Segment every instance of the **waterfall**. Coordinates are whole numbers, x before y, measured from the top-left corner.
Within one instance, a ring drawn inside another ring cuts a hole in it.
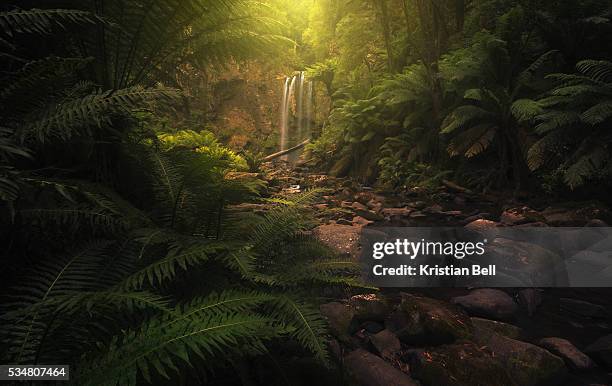
[[[297,112],[297,120],[298,140],[302,138],[303,125],[304,117],[303,115],[304,111],[303,107],[304,97],[304,71],[301,71],[298,76],[299,80],[299,86],[297,96],[296,108]]]
[[[288,136],[288,127],[289,105],[289,90],[290,78],[288,77],[285,81],[283,92],[283,96],[281,108],[280,136],[280,150],[284,150],[287,148]]]
[[[313,82],[306,80],[305,72],[301,71],[298,75],[286,77],[284,84],[281,107],[280,130],[280,151],[285,150],[301,142],[305,139],[310,136],[311,125],[314,120],[312,114],[313,92]],[[289,131],[294,131],[293,136]],[[287,159],[287,157],[282,158]]]

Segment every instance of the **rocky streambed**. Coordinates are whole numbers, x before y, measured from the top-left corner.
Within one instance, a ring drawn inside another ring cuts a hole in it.
[[[589,288],[545,289],[439,288],[394,288],[337,300],[321,306],[321,312],[328,320],[333,336],[329,346],[350,384],[367,386],[416,385],[612,385],[612,290]],[[363,227],[396,226],[461,226],[475,229],[491,227],[548,227],[552,226],[605,227],[610,220],[610,212],[597,202],[563,205],[548,204],[536,206],[478,195],[449,181],[435,191],[408,190],[401,194],[384,194],[349,180],[309,173],[307,169],[274,168],[275,172],[269,176],[274,194],[289,194],[316,187],[325,189],[321,199],[311,207],[321,224],[313,230],[313,235],[342,254],[356,258],[359,252],[359,233]],[[612,244],[599,252],[601,262],[611,258]]]

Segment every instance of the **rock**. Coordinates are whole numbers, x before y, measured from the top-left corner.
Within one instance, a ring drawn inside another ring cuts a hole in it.
[[[368,220],[363,217],[359,216],[355,216],[352,220],[351,225],[358,227],[364,227],[368,225],[373,223],[373,221]]]
[[[312,207],[320,211],[324,211],[324,210],[328,209],[329,204],[316,204]]]
[[[336,224],[320,225],[313,230],[313,236],[324,244],[335,250],[341,254],[348,255],[356,259],[357,259],[359,252],[359,228],[352,226]]]
[[[354,197],[354,201],[356,201],[362,204],[367,205],[368,202],[373,199],[373,194],[370,192],[365,192],[364,191],[357,193]]]
[[[320,309],[321,315],[325,317],[328,322],[331,331],[335,337],[341,340],[346,340],[351,331],[350,331],[354,316],[354,312],[348,305],[337,302],[330,302],[332,303],[321,304]]]
[[[365,210],[357,209],[355,212],[357,216],[360,216],[370,221],[380,221],[384,220],[384,217],[374,212],[369,210]]]
[[[472,291],[467,295],[453,298],[452,303],[462,307],[471,315],[501,320],[512,320],[519,307],[508,294],[500,290],[494,289],[477,289]]]
[[[607,312],[606,308],[600,305],[591,303],[587,301],[575,299],[567,298],[560,298],[559,302],[561,309],[569,312],[583,316],[590,317],[599,318],[603,318],[607,316]]]
[[[423,214],[424,213],[431,214],[438,214],[442,213],[443,209],[440,205],[435,204],[435,205],[430,206],[422,209]]]
[[[367,211],[368,209],[369,208],[365,205],[359,202],[353,202],[351,205],[352,208],[356,210]]]
[[[512,339],[516,339],[520,340],[524,335],[524,333],[522,329],[516,326],[503,322],[480,318],[476,317],[471,317],[472,324],[475,329],[475,334],[479,332],[482,328],[499,334]]]
[[[420,211],[414,211],[410,213],[410,218],[415,219],[420,218],[424,218],[428,216]]]
[[[349,305],[353,308],[356,319],[361,320],[384,321],[385,319],[392,309],[388,302],[379,295],[377,294],[362,294],[360,295],[355,295],[349,299]]]
[[[427,205],[427,203],[423,201],[417,201],[413,202],[407,203],[407,207],[408,206],[412,208],[420,210],[425,208]]]
[[[353,224],[353,222],[349,220],[344,218],[341,218],[336,221],[336,224],[343,225],[347,225],[352,226]]]
[[[404,207],[400,208],[384,208],[381,213],[385,216],[392,217],[396,216],[399,217],[405,217],[409,216],[412,211],[411,209]]]
[[[569,227],[578,226],[584,226],[588,222],[590,218],[584,213],[578,210],[573,209],[548,207],[543,211],[541,213],[544,218],[546,223],[552,226],[562,227],[563,226]]]
[[[362,323],[360,327],[369,333],[374,334],[378,333],[383,330],[384,330],[384,326],[380,323],[372,321],[367,321],[363,323]]]
[[[527,386],[560,384],[566,373],[565,365],[562,359],[546,350],[535,345],[506,337],[494,332],[483,329],[476,332],[474,336],[474,341],[499,360],[505,368],[510,377],[516,385]]]
[[[482,219],[477,219],[465,225],[465,229],[466,228],[470,230],[478,232],[479,231],[486,230],[486,229],[500,226],[501,224],[498,223],[490,220]]]
[[[457,344],[440,346],[435,348],[416,350],[409,353],[409,362],[412,376],[426,385],[447,386],[509,386],[518,385],[509,376],[503,364],[495,357],[472,342],[462,342]]]
[[[363,386],[418,386],[418,383],[413,380],[410,376],[397,369],[385,361],[381,358],[362,349],[357,349],[346,356],[344,360],[344,367],[350,380],[350,385]]]
[[[572,343],[565,339],[553,337],[541,339],[538,343],[538,345],[545,348],[554,354],[562,358],[569,367],[576,370],[584,370],[592,368],[594,365],[593,361],[586,355],[577,349]]]
[[[342,351],[343,351],[341,346],[337,340],[335,339],[330,339],[328,343],[328,348],[334,359],[340,362],[341,361],[343,356]]]
[[[562,258],[557,254],[539,245],[521,241],[508,239],[501,237],[496,237],[493,241],[489,241],[487,251],[484,256],[474,256],[477,262],[496,265],[498,279],[503,275],[507,276],[505,285],[509,287],[519,287],[560,286],[569,285],[566,267]]]
[[[399,340],[395,334],[388,330],[384,329],[370,337],[370,341],[373,346],[380,355],[382,357],[386,359],[390,359],[394,357],[401,349],[401,344]]]
[[[544,217],[534,210],[528,207],[523,207],[519,208],[514,208],[508,209],[503,212],[500,217],[500,222],[504,224],[512,226],[519,225],[527,223],[543,221]]]
[[[598,339],[590,345],[585,348],[584,351],[587,354],[597,362],[603,365],[609,369],[612,369],[612,334],[609,334]]]
[[[542,291],[537,289],[529,288],[519,290],[518,295],[518,301],[521,306],[525,308],[529,316],[534,316],[535,312],[542,302]]]
[[[398,309],[389,316],[385,322],[387,329],[396,334],[401,341],[410,344],[439,344],[450,343],[458,339],[468,339],[472,333],[471,321],[464,311],[451,304],[434,299],[416,296],[403,293],[401,303]]]
[[[590,219],[585,225],[585,227],[609,227],[609,225],[605,222],[603,220],[597,219]]]

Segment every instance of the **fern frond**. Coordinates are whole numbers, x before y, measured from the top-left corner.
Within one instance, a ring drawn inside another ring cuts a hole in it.
[[[306,303],[296,301],[286,296],[282,296],[276,301],[275,308],[275,312],[277,319],[281,320],[288,326],[292,327],[293,331],[289,334],[306,348],[313,353],[316,358],[325,364],[329,363],[329,355],[326,347],[326,337],[328,333],[327,326],[320,313],[317,309]]]
[[[103,19],[96,15],[83,11],[71,9],[32,9],[28,10],[14,10],[0,13],[0,26],[5,34],[12,36],[18,33],[30,33],[45,34],[51,32],[53,27],[59,27],[63,28],[68,24],[91,24],[106,23]]]
[[[608,83],[612,83],[612,62],[600,60],[584,60],[577,63],[576,67],[580,72],[588,76],[592,79],[599,82]]]
[[[119,284],[118,288],[130,289],[141,288],[145,282],[152,286],[156,284],[160,284],[175,277],[178,268],[186,271],[189,267],[197,265],[226,250],[227,246],[222,243],[211,242],[207,243],[201,243],[186,247],[180,246],[175,246],[169,250],[168,254],[163,258],[148,265],[142,269],[128,276],[123,282]]]
[[[528,121],[544,113],[544,110],[537,100],[536,101],[529,99],[520,99],[513,102],[511,106],[511,112],[514,117],[520,122]]]
[[[443,134],[448,134],[454,132],[455,130],[463,128],[473,122],[479,120],[484,120],[491,119],[492,117],[491,113],[480,107],[472,105],[465,105],[457,108],[447,117],[442,125],[441,132]]]
[[[585,111],[581,115],[581,120],[591,125],[596,125],[604,122],[612,118],[612,100],[606,100],[596,104]]]
[[[55,137],[66,140],[83,129],[88,134],[91,125],[101,127],[103,123],[108,123],[112,114],[121,113],[129,113],[136,109],[144,107],[154,102],[167,102],[171,100],[177,95],[175,90],[167,89],[145,89],[138,86],[121,90],[101,91],[82,97],[66,101],[48,109],[39,117],[26,125],[21,136],[28,137],[32,136],[43,142],[47,139]]]

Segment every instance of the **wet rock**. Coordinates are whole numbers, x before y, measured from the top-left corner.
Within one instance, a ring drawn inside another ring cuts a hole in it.
[[[504,224],[512,226],[535,222],[539,222],[544,220],[544,217],[536,211],[528,207],[523,207],[519,208],[514,208],[508,209],[503,212],[500,217],[500,222]]]
[[[489,352],[501,362],[510,377],[516,385],[527,386],[560,384],[566,373],[566,368],[562,359],[546,350],[535,345],[506,337],[491,331],[484,329],[480,329],[474,336],[475,342]]]
[[[360,327],[369,333],[374,334],[378,333],[383,330],[384,330],[384,326],[380,323],[372,321],[367,321],[363,323],[362,323]]]
[[[500,226],[501,224],[498,223],[490,220],[482,219],[477,219],[465,225],[465,228],[476,232],[485,230],[491,228]]]
[[[607,316],[607,312],[605,307],[587,301],[569,298],[560,298],[559,302],[561,309],[569,312],[583,316],[597,318],[603,318]]]
[[[408,294],[402,294],[402,300],[399,308],[390,315],[385,322],[387,329],[396,334],[401,341],[410,344],[439,344],[450,343],[458,339],[470,338],[472,331],[471,321],[464,311],[451,304],[434,299],[416,296]]]
[[[471,342],[462,342],[452,345],[446,345],[428,349],[414,350],[408,354],[412,376],[427,385],[446,386],[505,386],[518,385],[510,377],[502,363],[494,356]]]
[[[438,214],[442,213],[443,209],[441,206],[436,204],[422,209],[423,214],[424,213],[431,214]]]
[[[508,294],[500,290],[494,289],[477,289],[472,291],[467,295],[453,298],[452,303],[462,307],[471,315],[501,320],[512,320],[518,309],[518,305],[514,301]]]
[[[425,208],[427,205],[427,203],[423,201],[416,201],[408,203],[406,205],[412,208],[420,210]]]
[[[355,295],[349,299],[349,305],[354,309],[355,317],[359,320],[363,320],[384,321],[386,317],[391,311],[391,307],[386,300],[377,294],[363,294],[359,295]]]
[[[400,221],[408,217],[412,211],[411,209],[407,208],[386,208],[382,209],[381,214],[387,219],[391,221]]]
[[[587,354],[597,362],[609,369],[612,369],[612,334],[609,334],[598,339],[590,345],[585,348],[584,351]]]
[[[321,225],[313,230],[313,236],[324,244],[337,251],[341,254],[350,256],[356,259],[359,253],[359,228],[352,226],[336,224],[329,224],[327,225]]]
[[[481,257],[476,255],[475,260],[483,263],[496,265],[498,277],[502,274],[508,276],[506,285],[518,287],[523,286],[529,287],[540,286],[560,286],[569,284],[565,265],[563,259],[555,253],[538,245],[525,242],[498,237],[488,244],[487,253]]]
[[[593,220],[589,220],[585,225],[585,227],[609,227],[609,225],[605,222],[603,220],[597,219],[591,219]]]
[[[354,312],[348,305],[337,302],[330,302],[332,303],[327,303],[320,306],[320,311],[322,316],[325,317],[328,322],[331,331],[335,337],[341,340],[347,340],[350,333],[352,322],[353,324]]]
[[[359,216],[364,218],[370,221],[380,221],[384,220],[384,217],[372,211],[368,210],[361,210],[359,209],[354,212]]]
[[[542,291],[538,289],[528,288],[519,291],[517,296],[519,305],[526,309],[528,315],[533,316],[538,308],[542,302]]]
[[[415,219],[424,218],[428,216],[420,211],[414,211],[410,213],[410,218]]]
[[[514,325],[498,321],[480,318],[476,317],[472,317],[471,320],[475,330],[475,334],[479,333],[480,329],[485,329],[499,334],[512,339],[516,339],[520,340],[524,335],[524,333],[522,329]]]
[[[401,349],[401,344],[399,340],[395,334],[388,330],[385,329],[369,337],[372,345],[380,356],[386,359],[390,359],[394,357]]]
[[[418,383],[413,380],[410,376],[397,369],[381,358],[362,349],[357,349],[346,356],[344,360],[344,367],[350,380],[350,385],[363,386],[418,386]]]
[[[554,354],[562,358],[569,367],[576,370],[584,370],[592,368],[594,365],[593,361],[586,355],[576,348],[572,343],[565,339],[553,337],[541,339],[538,344]]]
[[[364,227],[368,225],[373,223],[373,221],[368,220],[363,217],[359,216],[355,216],[352,220],[351,224],[354,226],[359,227]]]

